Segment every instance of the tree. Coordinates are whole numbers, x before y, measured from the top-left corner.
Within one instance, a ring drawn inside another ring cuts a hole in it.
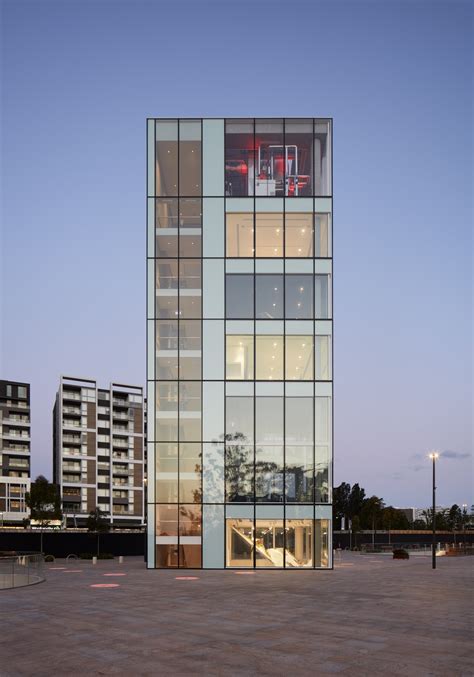
[[[453,530],[458,530],[462,529],[463,525],[463,514],[461,508],[457,504],[453,504],[449,510],[446,519],[449,528]]]
[[[391,506],[389,506],[382,509],[381,518],[381,522],[383,529],[390,531],[390,530],[395,529],[409,529],[410,525],[407,517],[402,511],[398,510]]]
[[[359,515],[362,509],[364,503],[365,497],[365,490],[357,483],[352,486],[348,500],[347,513],[348,517],[352,519],[354,516]]]
[[[86,525],[89,532],[96,533],[97,537],[97,556],[99,556],[100,548],[100,533],[108,532],[110,529],[110,522],[106,519],[107,513],[103,511],[97,506],[96,509],[90,512],[86,522]]]
[[[43,552],[43,529],[49,525],[52,520],[62,520],[62,515],[59,488],[58,486],[48,481],[44,476],[40,475],[36,479],[31,485],[30,491],[26,493],[25,500],[31,514],[31,519],[39,523],[41,532],[40,543],[41,552]]]
[[[334,487],[333,494],[333,510],[335,521],[335,528],[341,528],[341,524],[342,518],[348,516],[349,506],[349,499],[351,491],[351,487],[350,484],[343,482],[338,487]]]
[[[360,513],[360,517],[362,529],[370,529],[375,531],[380,522],[381,513],[384,506],[383,499],[374,495],[365,499],[364,499],[361,512]]]
[[[90,512],[86,522],[86,525],[89,532],[99,533],[102,532],[106,532],[110,530],[110,524],[106,517],[107,517],[107,513],[103,511],[97,506],[96,509]]]
[[[419,530],[423,531],[428,529],[428,526],[425,520],[421,519],[416,519],[413,524],[413,529],[415,530]]]

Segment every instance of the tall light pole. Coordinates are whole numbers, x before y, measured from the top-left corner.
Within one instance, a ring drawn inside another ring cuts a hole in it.
[[[436,469],[436,461],[439,457],[439,453],[434,451],[429,454],[429,457],[432,461],[432,568],[436,570]]]

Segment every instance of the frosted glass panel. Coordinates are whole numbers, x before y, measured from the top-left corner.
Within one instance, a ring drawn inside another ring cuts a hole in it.
[[[224,505],[203,505],[203,568],[224,568]]]
[[[203,201],[203,257],[224,257],[224,234],[225,230],[224,219],[224,198],[205,198]]]
[[[217,196],[224,195],[224,120],[203,120],[203,195]]]
[[[223,259],[208,259],[203,261],[203,317],[220,319],[224,318],[224,263]]]

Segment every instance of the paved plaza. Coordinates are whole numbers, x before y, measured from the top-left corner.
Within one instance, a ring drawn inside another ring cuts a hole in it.
[[[99,675],[342,675],[473,676],[472,643],[473,616],[472,577],[474,557],[439,558],[437,571],[430,570],[430,557],[418,556],[406,561],[394,561],[388,556],[344,553],[333,571],[262,571],[240,573],[236,571],[147,571],[140,558],[126,558],[122,566],[116,561],[91,562],[58,560],[46,567],[47,581],[31,587],[0,592],[0,673],[1,677]]]

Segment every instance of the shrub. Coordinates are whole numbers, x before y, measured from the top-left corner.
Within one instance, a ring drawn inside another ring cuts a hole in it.
[[[52,555],[47,555],[44,557],[44,561],[47,562],[53,562],[55,561],[55,557]]]
[[[398,549],[393,550],[393,559],[409,559],[409,555],[408,551],[402,548]]]

